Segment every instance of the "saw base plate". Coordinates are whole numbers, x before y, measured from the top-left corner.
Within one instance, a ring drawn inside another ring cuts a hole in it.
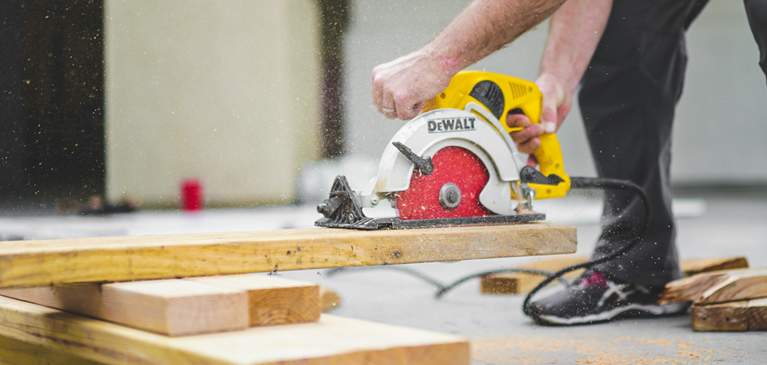
[[[539,213],[533,214],[503,215],[497,215],[474,217],[445,218],[433,219],[409,220],[402,220],[398,218],[371,218],[367,217],[352,223],[346,223],[334,222],[326,217],[315,222],[316,226],[332,228],[343,228],[348,229],[371,230],[400,229],[429,228],[457,226],[480,225],[494,225],[541,221],[545,220],[545,214]]]

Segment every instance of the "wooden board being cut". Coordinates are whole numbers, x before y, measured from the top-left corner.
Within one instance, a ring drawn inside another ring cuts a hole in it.
[[[744,331],[767,330],[767,298],[706,305],[693,305],[691,309],[692,319],[692,328],[696,331]]]
[[[109,364],[229,364],[246,365],[269,364],[357,364],[361,363],[403,365],[466,365],[470,363],[469,342],[463,337],[325,315],[316,323],[251,328],[241,331],[173,338],[133,329],[5,297],[0,297],[0,336],[64,352],[93,361]]]
[[[319,320],[321,313],[320,290],[319,285],[269,276],[248,274],[220,276],[191,278],[185,280],[207,284],[213,286],[222,287],[246,292],[248,296],[248,310],[249,322],[251,326],[314,322]]]
[[[361,231],[323,228],[269,231],[99,238],[0,242],[0,288],[44,286],[54,284],[81,282],[108,282],[290,270],[432,262],[575,253],[577,240],[575,227],[544,223],[455,227],[397,230]]]
[[[89,283],[42,287],[0,290],[0,295],[113,322],[170,336],[176,336],[243,329],[248,327],[248,296],[245,291],[177,279],[105,284]]]
[[[696,304],[710,304],[767,297],[767,268],[760,269],[750,269],[723,271],[718,271],[700,274],[668,283],[659,303],[666,303],[690,301]]]

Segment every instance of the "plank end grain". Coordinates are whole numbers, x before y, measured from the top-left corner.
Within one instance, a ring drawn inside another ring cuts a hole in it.
[[[242,274],[221,276],[190,278],[186,280],[248,292],[249,299],[249,320],[250,326],[255,326],[315,322],[321,317],[321,306],[320,289],[318,285],[304,282],[268,276],[253,274]]]

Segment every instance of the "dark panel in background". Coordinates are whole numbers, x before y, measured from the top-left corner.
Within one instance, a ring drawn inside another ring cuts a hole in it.
[[[2,0],[0,4],[0,56],[0,199],[7,201],[18,201],[20,196],[24,191],[26,176],[24,172],[25,160],[24,156],[25,130],[26,125],[23,112],[22,91],[23,52],[22,39],[23,13],[22,0]]]
[[[20,109],[16,114],[9,113],[0,130],[4,143],[14,137],[17,144],[2,153],[10,162],[3,166],[3,175],[16,177],[12,183],[0,179],[0,197],[6,205],[22,196],[27,204],[43,201],[53,202],[62,198],[81,199],[104,192],[104,140],[103,11],[102,0],[3,0],[0,10],[9,21],[3,24],[2,34],[20,35],[20,52],[9,52],[8,60],[3,59],[0,89],[19,89],[22,95]],[[4,108],[19,107],[18,102],[4,101]],[[18,194],[4,194],[3,190]],[[10,42],[4,36],[2,42]]]

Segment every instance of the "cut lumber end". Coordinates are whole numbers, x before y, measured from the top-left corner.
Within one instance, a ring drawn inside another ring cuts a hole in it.
[[[104,284],[90,283],[86,284],[1,290],[0,295],[112,322],[169,336],[179,336],[245,329],[248,325],[247,307],[248,299],[246,292],[175,279]]]
[[[680,263],[681,270],[685,273],[686,276],[690,276],[701,273],[706,272],[749,268],[748,260],[744,257],[732,257],[728,258],[713,258],[699,259],[681,260]]]
[[[767,298],[761,298],[759,299],[755,299],[749,300],[748,305],[747,315],[748,319],[748,329],[752,331],[757,330],[767,330]]]
[[[248,293],[250,326],[276,325],[281,324],[315,322],[319,320],[322,310],[319,286],[315,284],[263,275],[250,274],[189,278],[185,280],[244,291]]]
[[[323,285],[324,286],[320,286],[321,307],[322,313],[328,312],[336,308],[341,304],[342,300],[341,296],[334,291],[328,287]]]
[[[691,306],[692,328],[695,331],[744,331],[748,330],[748,319],[747,315],[748,301],[735,302],[709,305],[695,305]]]
[[[498,273],[496,274],[486,275],[481,277],[480,286],[480,292],[483,294],[500,294],[511,295],[520,294],[521,292],[519,288],[521,280],[524,280],[523,275],[516,273]]]

